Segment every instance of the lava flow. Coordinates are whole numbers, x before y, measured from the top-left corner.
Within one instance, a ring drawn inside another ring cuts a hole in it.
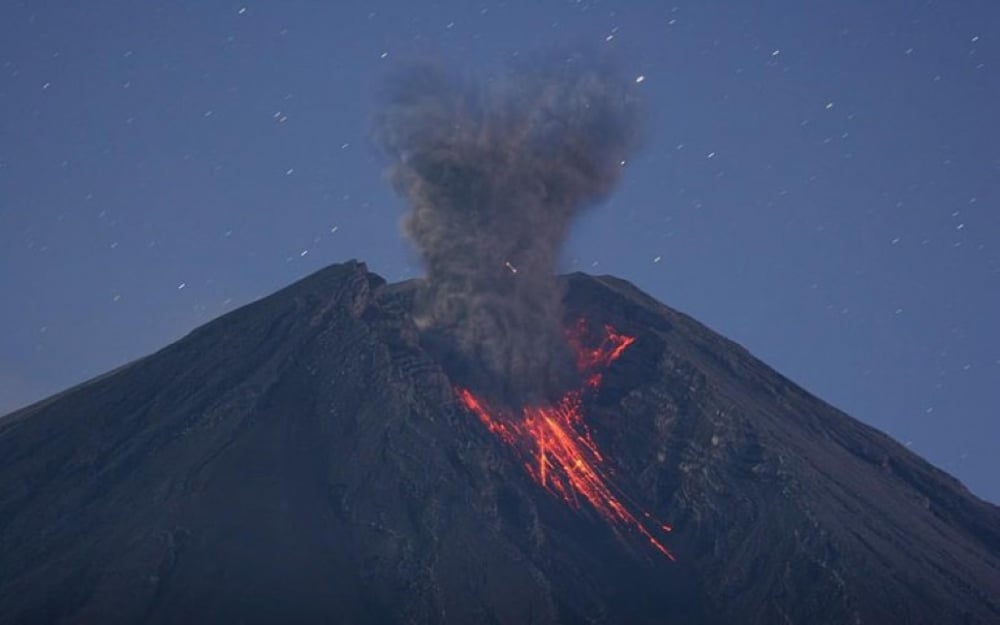
[[[624,496],[609,480],[604,458],[583,418],[582,404],[585,394],[599,389],[604,369],[622,355],[635,339],[619,333],[609,325],[604,326],[604,336],[596,346],[586,346],[586,323],[582,321],[567,333],[568,340],[577,355],[577,366],[584,380],[583,388],[566,393],[554,406],[528,406],[513,418],[495,409],[465,388],[455,389],[460,400],[496,436],[520,455],[528,472],[536,482],[575,509],[585,501],[612,525],[622,526],[641,535],[656,549],[670,559],[675,558],[656,535],[672,531],[670,526],[656,522],[648,512],[630,510],[622,501]]]

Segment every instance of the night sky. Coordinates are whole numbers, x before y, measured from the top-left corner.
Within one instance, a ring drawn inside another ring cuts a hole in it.
[[[660,2],[649,1],[235,2],[6,2],[0,4],[0,407],[3,414],[165,346],[194,327],[332,263],[358,257],[391,282],[421,274],[420,262],[398,232],[404,206],[383,181],[384,164],[369,138],[374,86],[389,63],[417,54],[445,60],[488,79],[510,56],[566,44],[611,47],[647,96],[653,119],[644,150],[628,164],[620,191],[577,223],[561,269],[616,274],[733,339],[808,390],[888,433],[996,503],[1000,496],[1000,177],[1000,4],[994,0],[953,2],[879,1]]]

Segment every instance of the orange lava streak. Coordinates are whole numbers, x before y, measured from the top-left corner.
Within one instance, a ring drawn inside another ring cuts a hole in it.
[[[587,331],[586,321],[581,319],[576,325],[567,331],[567,340],[577,356],[577,368],[585,377],[585,386],[595,389],[599,387],[602,381],[603,369],[619,358],[624,351],[635,341],[635,337],[630,337],[619,333],[610,325],[604,325],[605,336],[600,344],[595,347],[587,347],[584,343]]]
[[[670,526],[656,521],[648,512],[634,513],[623,502],[619,492],[608,479],[603,458],[583,418],[582,401],[584,391],[596,389],[600,385],[603,369],[619,357],[635,339],[618,333],[610,326],[605,326],[605,336],[597,347],[584,346],[585,322],[581,322],[568,333],[568,341],[577,354],[577,364],[585,380],[584,389],[567,393],[555,406],[525,407],[516,418],[511,418],[487,405],[467,389],[456,388],[459,400],[498,438],[515,449],[522,458],[530,476],[544,488],[575,509],[579,509],[581,500],[585,501],[608,522],[637,532],[661,553],[673,561],[674,557],[653,532],[671,532]]]

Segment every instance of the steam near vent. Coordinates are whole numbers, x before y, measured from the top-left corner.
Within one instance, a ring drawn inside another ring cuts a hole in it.
[[[643,115],[635,81],[625,77],[611,60],[596,53],[574,53],[521,59],[490,80],[476,80],[429,62],[396,69],[383,84],[375,120],[376,137],[391,160],[389,175],[394,186],[410,205],[402,227],[426,264],[427,280],[416,307],[425,342],[449,363],[462,383],[515,405],[552,399],[579,382],[563,329],[562,293],[554,276],[558,254],[574,217],[612,192],[622,172],[622,164],[637,147]]]

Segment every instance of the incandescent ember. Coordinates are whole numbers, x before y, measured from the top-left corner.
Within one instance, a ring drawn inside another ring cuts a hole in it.
[[[554,405],[527,406],[512,414],[493,405],[468,389],[456,386],[456,394],[464,406],[478,417],[490,432],[513,449],[534,481],[573,508],[578,510],[584,501],[610,524],[641,536],[658,551],[673,561],[674,556],[662,542],[662,535],[671,531],[671,527],[654,519],[651,514],[625,504],[625,495],[610,481],[608,466],[586,422],[583,409],[585,396],[599,389],[605,369],[621,355],[636,339],[618,332],[610,325],[603,326],[603,335],[595,346],[587,341],[586,322],[581,320],[567,332],[567,341],[575,353],[577,366],[584,382],[582,387],[568,392]]]

